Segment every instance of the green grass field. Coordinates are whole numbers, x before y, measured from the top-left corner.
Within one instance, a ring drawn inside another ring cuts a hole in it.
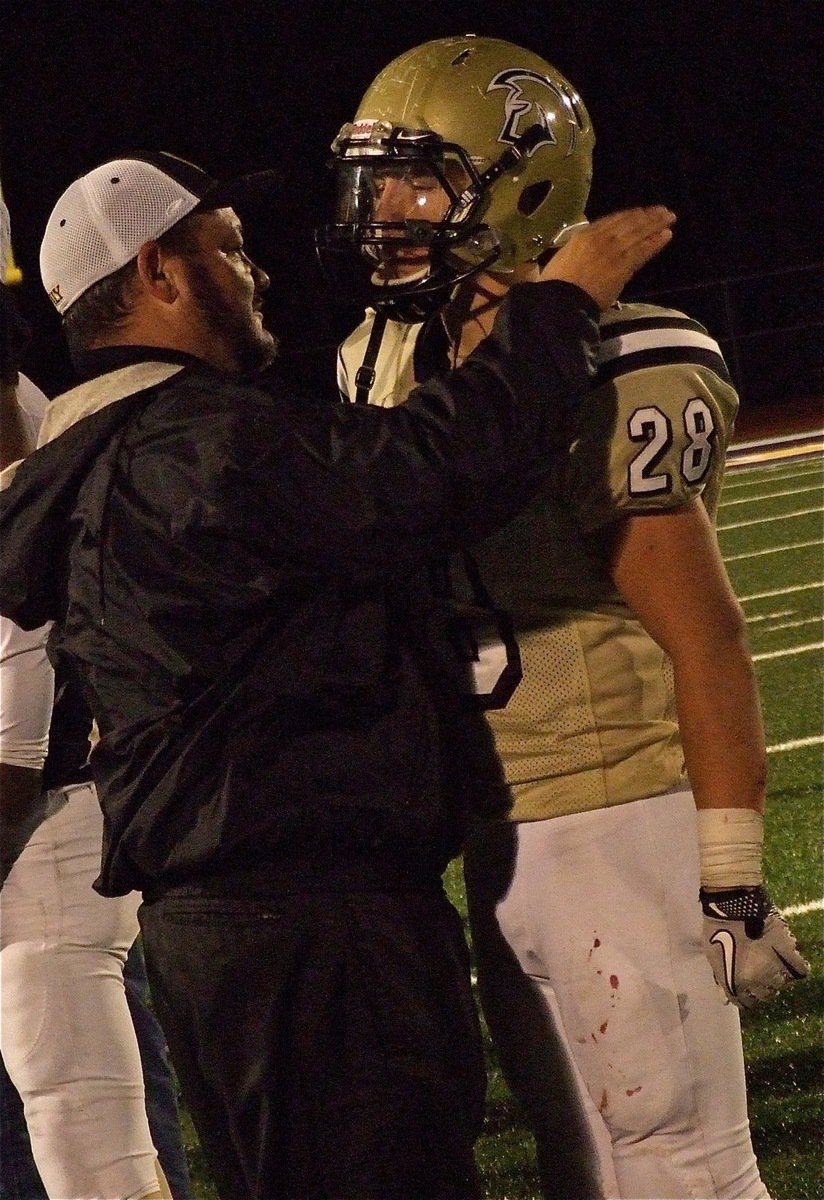
[[[824,1132],[824,1090],[822,954],[822,826],[824,697],[822,691],[824,559],[824,466],[820,458],[781,465],[736,468],[728,473],[719,514],[719,539],[732,581],[746,613],[762,696],[769,749],[770,776],[764,873],[777,904],[788,912],[802,950],[813,965],[812,976],[762,1008],[742,1015],[753,1137],[763,1177],[775,1200],[820,1200],[824,1195],[821,1143]],[[487,1117],[477,1153],[489,1200],[535,1200],[539,1195],[529,1134],[499,1072],[492,1047],[487,1042],[489,1073]],[[183,1114],[197,1200],[211,1200],[216,1194],[209,1183],[196,1138]],[[460,863],[452,863],[447,876],[448,891],[459,910],[465,912]]]

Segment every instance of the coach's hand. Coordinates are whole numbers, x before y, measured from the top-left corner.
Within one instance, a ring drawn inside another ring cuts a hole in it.
[[[700,898],[704,915],[703,944],[716,981],[728,1001],[743,1009],[752,1008],[757,1002],[769,999],[785,986],[808,975],[811,967],[798,951],[795,938],[762,884],[752,887],[712,892],[701,889]]]
[[[675,215],[663,205],[621,211],[596,220],[573,234],[552,256],[537,276],[536,281],[559,279],[576,284],[591,295],[603,312],[613,304],[634,273],[670,242]]]

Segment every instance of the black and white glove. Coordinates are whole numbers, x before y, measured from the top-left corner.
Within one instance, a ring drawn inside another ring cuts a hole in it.
[[[727,1001],[743,1009],[751,1008],[761,1001],[770,999],[783,987],[810,974],[810,965],[798,951],[795,937],[762,883],[755,886],[719,891],[699,890],[703,914],[703,945],[715,978]]]

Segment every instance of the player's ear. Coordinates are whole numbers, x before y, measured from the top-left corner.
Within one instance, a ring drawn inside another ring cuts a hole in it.
[[[172,302],[178,293],[174,272],[169,270],[169,258],[158,241],[153,240],[144,244],[139,251],[136,259],[137,273],[145,291],[156,299],[166,303]]]

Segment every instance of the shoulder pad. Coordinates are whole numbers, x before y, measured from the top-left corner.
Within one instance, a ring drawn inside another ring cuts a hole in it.
[[[629,372],[672,364],[691,364],[708,368],[726,383],[732,382],[719,345],[699,322],[678,311],[645,304],[629,304],[612,308],[600,320],[601,338],[596,385],[609,381]]]

